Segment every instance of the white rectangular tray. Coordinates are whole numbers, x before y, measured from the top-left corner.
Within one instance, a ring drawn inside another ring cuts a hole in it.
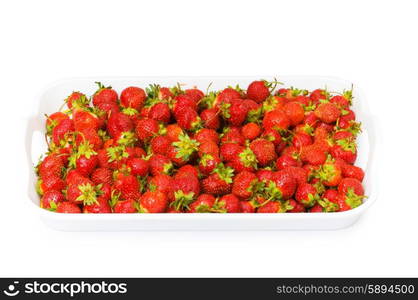
[[[377,199],[376,191],[372,189],[375,177],[373,163],[375,136],[372,120],[366,101],[362,96],[358,88],[354,85],[354,101],[353,108],[358,119],[362,124],[363,131],[358,138],[359,149],[357,164],[363,168],[366,174],[364,179],[365,191],[368,197],[362,205],[352,210],[334,213],[296,213],[274,214],[61,214],[48,211],[39,207],[39,198],[35,190],[36,176],[33,168],[41,154],[45,152],[46,146],[44,139],[44,114],[54,113],[62,104],[64,99],[73,91],[78,90],[90,95],[94,93],[96,89],[94,82],[99,81],[106,85],[111,85],[119,93],[124,88],[131,85],[145,87],[152,83],[157,83],[163,86],[174,86],[177,82],[197,87],[204,91],[212,83],[211,89],[220,89],[226,86],[239,84],[243,88],[247,87],[250,82],[260,78],[250,77],[103,77],[101,78],[79,78],[62,80],[51,85],[36,99],[37,108],[29,119],[26,134],[26,147],[28,163],[28,194],[32,204],[33,213],[40,214],[42,220],[49,226],[57,230],[72,231],[112,231],[147,230],[328,230],[344,228],[354,223],[370,206]],[[335,78],[311,76],[277,76],[278,80],[284,83],[284,87],[292,86],[310,90],[326,87],[330,91],[340,91],[351,88],[352,82]],[[259,77],[265,79],[273,79],[270,77]]]

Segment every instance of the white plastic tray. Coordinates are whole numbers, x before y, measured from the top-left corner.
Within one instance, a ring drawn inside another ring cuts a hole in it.
[[[40,214],[42,220],[51,227],[58,230],[71,231],[112,231],[147,230],[328,230],[344,228],[354,223],[371,205],[377,199],[376,191],[372,191],[375,177],[373,165],[373,159],[375,140],[375,134],[371,117],[368,111],[367,101],[361,96],[358,88],[354,85],[354,110],[358,119],[363,125],[363,131],[358,138],[359,150],[357,164],[365,170],[366,175],[364,180],[365,192],[368,197],[362,205],[352,210],[335,213],[296,213],[274,214],[61,214],[48,211],[39,207],[39,198],[35,190],[36,177],[33,168],[39,157],[46,149],[44,138],[44,114],[54,113],[62,104],[64,99],[74,90],[79,90],[89,95],[93,94],[96,89],[95,81],[99,81],[106,85],[110,85],[119,92],[124,88],[131,85],[145,87],[151,83],[157,83],[163,86],[171,86],[179,82],[205,90],[211,82],[211,89],[220,89],[228,85],[239,85],[245,88],[252,81],[259,78],[272,79],[268,77],[125,77],[79,78],[63,80],[50,85],[36,100],[37,109],[28,121],[26,136],[26,147],[28,163],[28,194],[33,206],[33,213]],[[326,88],[330,91],[340,91],[351,88],[351,82],[335,78],[310,76],[275,76],[287,87],[291,86],[307,89]]]

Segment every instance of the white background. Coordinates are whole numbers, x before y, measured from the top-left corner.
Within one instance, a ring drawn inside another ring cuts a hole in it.
[[[0,210],[0,276],[418,276],[417,212],[418,208],[417,183],[418,77],[417,8],[412,1],[181,1],[2,1],[0,5],[0,126],[1,130],[0,169],[1,201]],[[258,74],[315,75],[332,75],[352,80],[364,90],[379,126],[378,158],[379,174],[379,199],[357,224],[347,229],[327,232],[202,232],[64,233],[48,229],[33,212],[26,194],[27,169],[23,144],[26,118],[34,106],[37,94],[49,83],[58,79],[75,76],[204,75],[254,75]]]

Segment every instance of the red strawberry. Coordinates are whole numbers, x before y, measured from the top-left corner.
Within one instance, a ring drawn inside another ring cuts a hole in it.
[[[220,151],[218,145],[214,142],[211,140],[206,140],[202,142],[201,143],[198,148],[198,153],[200,157],[201,157],[206,154],[209,154],[213,156],[219,156]]]
[[[300,185],[307,182],[308,180],[308,174],[306,170],[300,167],[290,166],[289,166],[284,169],[284,170],[290,174],[296,179],[298,185]]]
[[[240,209],[242,213],[255,213],[256,208],[252,201],[240,201]]]
[[[207,109],[203,110],[200,114],[200,117],[203,123],[203,126],[206,128],[217,130],[220,126],[220,121],[218,111],[218,109],[214,108],[209,108],[211,109]]]
[[[262,132],[262,138],[264,138],[272,142],[275,146],[280,148],[281,149],[286,145],[281,136],[279,132],[273,129],[269,129]],[[280,153],[281,151],[282,150],[278,151],[276,150],[277,153]]]
[[[153,137],[150,143],[150,146],[153,153],[156,154],[166,155],[167,153],[167,151],[172,142],[167,136],[160,135]]]
[[[57,155],[51,154],[44,158],[37,168],[40,178],[45,177],[50,175],[54,175],[58,177],[62,177],[64,165],[62,161]]]
[[[137,110],[141,109],[144,104],[146,97],[145,91],[141,88],[137,87],[129,87],[124,89],[121,93],[120,98],[120,103],[122,107],[128,108],[132,108],[136,110]]]
[[[59,191],[63,190],[65,186],[65,182],[59,177],[55,175],[51,174],[47,175],[42,177],[43,178],[38,179],[36,187],[38,194],[42,196],[43,195],[47,192],[51,190],[54,190]]]
[[[296,179],[291,175],[287,172],[283,170],[275,172],[274,176],[273,181],[277,188],[281,193],[282,198],[284,199],[288,199],[292,197],[296,189],[297,183]]]
[[[199,177],[199,172],[197,168],[194,166],[189,164],[183,166],[178,169],[176,174],[175,177],[175,178],[179,178],[185,176],[190,176]]]
[[[276,163],[276,167],[278,170],[282,170],[288,167],[300,167],[302,164],[299,159],[287,154],[283,154],[277,159]]]
[[[106,87],[102,84],[100,82],[96,82],[99,88],[95,93],[93,96],[93,106],[97,106],[101,103],[115,102],[116,103],[118,99],[118,96],[117,92],[110,87]]]
[[[272,162],[277,158],[277,155],[275,151],[275,147],[273,143],[265,139],[260,138],[251,142],[250,147],[250,148],[255,155],[257,160],[258,164],[263,167],[268,165]]]
[[[194,89],[187,89],[185,90],[185,94],[189,96],[189,97],[193,99],[193,101],[197,102],[201,100],[205,95],[202,91],[196,88],[192,88]]]
[[[348,108],[350,105],[350,99],[347,98],[341,95],[337,95],[330,98],[330,102],[334,104],[343,109],[346,108]]]
[[[359,180],[361,183],[363,180],[365,175],[363,170],[359,167],[352,165],[348,164],[344,164],[342,167],[342,173],[343,177],[352,178]]]
[[[237,213],[241,212],[241,207],[239,199],[234,195],[232,194],[228,194],[223,196],[222,196],[217,203],[217,206],[222,209],[225,209],[227,213]]]
[[[184,176],[178,177],[176,176],[173,181],[174,201],[170,203],[170,206],[175,208],[177,210],[183,211],[189,209],[189,206],[194,200],[200,192],[200,184],[198,179],[194,176]]]
[[[174,115],[176,120],[178,124],[182,129],[189,130],[196,130],[200,128],[201,128],[201,121],[199,116],[196,111],[192,108],[187,106],[181,108],[176,111]]]
[[[59,213],[81,213],[81,210],[79,206],[75,204],[70,202],[64,201],[65,202],[60,202],[57,206],[56,212]]]
[[[300,150],[303,146],[304,147],[311,145],[313,143],[312,139],[310,135],[305,133],[297,133],[293,136],[292,141],[293,145],[298,149]]]
[[[199,142],[200,144],[209,140],[214,142],[216,144],[220,143],[219,142],[219,136],[217,132],[215,130],[211,129],[203,128],[194,134],[193,138]]]
[[[163,155],[159,154],[153,154],[149,160],[149,167],[150,173],[154,176],[155,176],[161,173],[166,174],[170,174],[173,168],[173,164],[169,158]]]
[[[338,192],[341,194],[345,194],[349,192],[350,190],[355,194],[359,196],[363,196],[364,194],[364,189],[362,184],[359,180],[352,178],[344,178],[342,180],[338,186]]]
[[[334,187],[339,185],[342,179],[342,170],[340,165],[335,163],[336,162],[328,161],[326,163],[321,166],[317,174],[318,177],[324,185],[330,187]]]
[[[233,99],[228,103],[224,102],[221,106],[221,113],[225,120],[226,120],[233,126],[239,126],[246,120],[248,111],[248,107],[245,104],[242,99]]]
[[[111,114],[108,120],[107,127],[108,133],[109,133],[111,137],[115,138],[122,132],[127,132],[133,130],[134,127],[132,122],[130,118],[126,115],[118,112],[119,113]]]
[[[49,115],[45,115],[47,119],[46,120],[46,125],[47,133],[51,135],[52,131],[61,121],[70,119],[69,118],[68,115],[65,114],[61,112],[56,112],[52,114],[48,116]]]
[[[138,199],[140,195],[139,191],[141,187],[140,183],[135,176],[131,175],[126,175],[122,173],[118,173],[116,176],[113,186],[113,189],[118,192],[119,192],[121,197],[126,200],[129,199],[137,200]]]
[[[339,193],[336,200],[339,207],[339,211],[346,211],[357,207],[361,205],[363,200],[364,196],[358,195],[356,194],[351,190],[345,194]]]
[[[302,149],[301,158],[303,162],[313,165],[322,165],[326,160],[326,154],[325,152],[314,145],[310,145]]]
[[[222,162],[215,168],[214,172],[205,179],[202,180],[202,189],[204,193],[216,195],[223,195],[229,193],[232,187],[233,168],[225,167]]]
[[[270,201],[257,208],[257,213],[283,213],[287,211],[286,205],[278,201]]]
[[[66,140],[69,136],[74,130],[74,124],[72,120],[70,119],[64,119],[52,129],[52,140],[55,145],[65,144]]]
[[[150,179],[148,183],[149,189],[152,191],[156,190],[161,192],[167,195],[168,200],[171,201],[174,199],[173,184],[173,178],[168,175],[164,174],[158,174]]]
[[[306,183],[300,185],[297,189],[296,194],[295,196],[297,201],[302,204],[306,207],[310,207],[314,206],[317,201],[319,200],[319,196],[317,190],[313,185]]]
[[[209,194],[201,194],[195,201],[190,204],[190,208],[188,212],[193,213],[204,213],[211,212],[216,200],[214,196]]]
[[[327,103],[321,103],[315,110],[315,115],[322,121],[329,124],[329,123],[333,123],[337,121],[341,114],[341,112],[337,106],[334,104],[329,102]]]
[[[152,106],[149,112],[148,117],[148,118],[153,119],[159,122],[163,123],[167,123],[169,122],[171,118],[171,114],[169,106],[165,103],[160,102]]]
[[[98,130],[100,126],[100,121],[98,117],[94,114],[85,110],[77,109],[73,112],[73,116],[74,128],[77,131],[82,131],[88,129]]]
[[[109,203],[109,201],[111,197],[111,189],[110,184],[103,184],[103,185],[99,190],[99,194],[97,198],[97,202],[92,204],[86,205],[84,205],[83,210],[84,213],[110,213],[112,212],[111,207]]]
[[[248,86],[247,91],[247,97],[259,103],[263,102],[270,94],[270,92],[269,87],[267,82],[263,80],[259,81],[254,81]]]
[[[242,136],[246,139],[253,140],[258,137],[261,133],[261,129],[260,126],[255,123],[248,123],[241,128],[241,132]]]
[[[141,176],[143,177],[147,175],[149,170],[149,161],[147,161],[141,158],[134,157],[129,159],[128,158],[127,165],[131,170],[131,174],[135,176]]]
[[[76,92],[72,92],[65,100],[69,109],[71,109],[75,107],[82,108],[80,107],[85,107],[89,104],[89,100],[83,93],[75,91]]]
[[[321,89],[315,89],[317,90],[312,91],[309,97],[310,97],[311,100],[314,101],[315,104],[320,102],[319,101],[319,100],[324,99],[326,99],[327,95],[326,91]]]
[[[101,184],[111,184],[112,182],[112,174],[113,174],[111,170],[107,168],[98,168],[94,170],[91,176],[91,179],[96,185]]]
[[[167,132],[167,136],[170,140],[174,142],[174,141],[178,141],[179,137],[183,132],[182,128],[176,124],[168,124],[166,128]]]
[[[136,132],[138,139],[142,141],[146,141],[151,138],[158,134],[159,128],[159,126],[157,121],[152,119],[141,119],[143,120],[139,120],[136,126]]]
[[[222,137],[221,138],[221,143],[236,143],[242,145],[244,144],[245,140],[243,136],[241,135],[241,131],[239,127],[229,127],[225,129]]]
[[[68,186],[67,193],[67,199],[71,202],[77,204],[89,205],[97,203],[97,197],[99,196],[99,192],[96,186],[87,178],[85,178],[82,183],[74,184]]]
[[[353,140],[349,139],[338,139],[340,140],[336,140],[335,145],[330,148],[330,152],[333,157],[337,159],[341,159],[345,161],[345,162],[349,164],[353,164],[356,160],[357,156],[357,151],[356,146]]]
[[[55,190],[50,190],[46,192],[45,192],[41,199],[40,204],[41,207],[50,210],[55,211],[60,202],[63,202],[65,199],[64,195],[59,191]]]
[[[246,99],[242,101],[247,108],[247,116],[246,121],[251,122],[259,122],[260,117],[261,118],[263,112],[262,107],[262,105],[254,101],[249,99]]]
[[[290,125],[290,121],[286,114],[281,110],[275,110],[267,112],[264,116],[263,123],[263,127],[268,130],[268,129],[281,130],[287,130]]]
[[[139,201],[140,201],[140,205],[141,211],[148,213],[162,213],[166,211],[168,204],[167,198],[165,194],[159,191],[148,191],[142,195]]]
[[[227,162],[232,160],[241,152],[245,149],[244,147],[236,143],[225,143],[220,146],[220,154],[223,160]]]
[[[240,93],[236,90],[232,88],[226,88],[218,94],[216,101],[214,104],[217,106],[225,102],[228,102],[234,99],[238,99],[242,98]]]
[[[191,110],[197,111],[197,102],[193,100],[194,99],[190,96],[185,94],[180,94],[175,97],[175,100],[173,108],[173,112],[175,115],[179,113],[182,109],[187,107],[193,109]]]
[[[129,200],[120,200],[114,205],[113,210],[114,213],[137,213],[138,211],[136,207],[137,203],[136,201],[132,199],[127,199]]]
[[[283,106],[283,110],[289,120],[291,125],[295,126],[299,124],[304,120],[305,116],[305,112],[302,105],[298,102],[288,102]]]
[[[220,158],[217,156],[216,156],[209,154],[204,154],[201,158],[199,162],[199,169],[202,174],[207,176],[213,172],[214,170],[221,162]]]
[[[274,172],[270,170],[265,169],[261,169],[257,171],[256,175],[259,181],[261,182],[265,182],[272,181],[274,177]]]
[[[290,213],[296,213],[305,212],[305,208],[302,204],[298,202],[293,199],[289,199],[288,202],[288,204],[290,209],[287,211]],[[291,206],[292,208],[290,208]]]
[[[245,170],[248,171],[252,172],[256,170],[257,166],[257,158],[253,151],[248,147],[246,148],[245,148],[236,156],[230,161],[229,161],[227,165],[231,167],[237,172],[241,172]]]
[[[256,175],[254,173],[246,171],[243,171],[235,176],[234,179],[232,189],[232,194],[233,194],[240,198],[244,200],[248,199],[256,193],[258,192],[259,188],[258,179]]]

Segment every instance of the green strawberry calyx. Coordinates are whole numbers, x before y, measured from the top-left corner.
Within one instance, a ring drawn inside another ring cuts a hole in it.
[[[258,162],[256,157],[252,150],[248,147],[242,151],[239,155],[239,158],[245,167],[252,167],[256,169],[257,167],[257,162]]]
[[[345,197],[346,195],[345,200],[346,204],[353,209],[359,206],[363,203],[363,199],[367,198],[366,196],[362,195],[357,195],[352,188],[348,188]]]
[[[179,190],[174,193],[175,199],[174,201],[170,203],[170,207],[172,207],[176,210],[184,210],[189,209],[189,205],[194,201],[194,196],[195,196],[194,192],[190,192],[186,194],[181,190]]]
[[[214,173],[218,174],[219,178],[228,184],[230,184],[234,181],[232,180],[234,173],[234,169],[230,167],[226,167],[223,163],[219,163],[212,173]]]
[[[195,140],[190,138],[187,134],[183,133],[179,135],[179,139],[177,142],[173,142],[172,146],[173,145],[176,149],[177,155],[176,153],[176,158],[180,158],[184,160],[184,161],[188,161],[192,155],[194,153],[197,151],[200,144],[199,142]]]
[[[88,184],[83,184],[78,186],[79,191],[80,189],[81,195],[76,198],[76,201],[81,202],[85,205],[89,205],[98,204],[97,197],[98,196],[97,189],[93,186],[91,184],[87,183]]]

